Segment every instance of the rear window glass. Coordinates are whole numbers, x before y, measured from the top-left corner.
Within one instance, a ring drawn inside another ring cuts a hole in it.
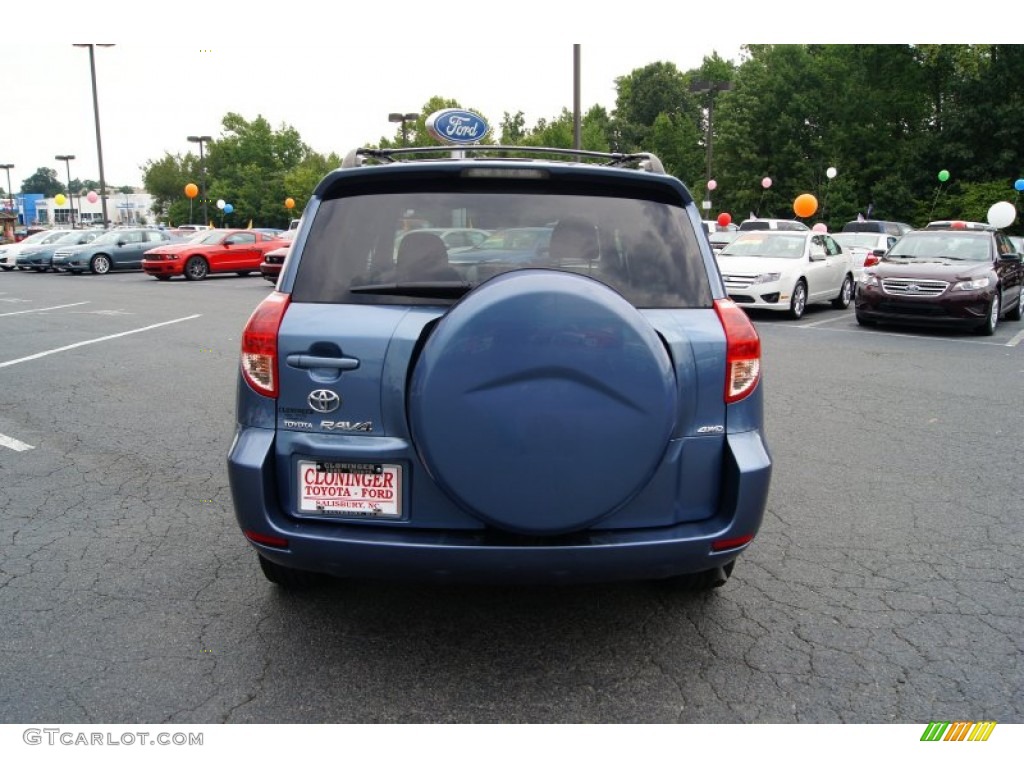
[[[604,196],[511,191],[453,191],[444,189],[339,197],[322,201],[307,236],[292,294],[293,301],[324,303],[452,303],[481,282],[511,270],[540,267],[585,274],[609,285],[637,307],[709,307],[712,301],[710,285],[695,233],[684,208],[650,200]],[[446,245],[433,229],[486,231],[487,238],[474,247]]]

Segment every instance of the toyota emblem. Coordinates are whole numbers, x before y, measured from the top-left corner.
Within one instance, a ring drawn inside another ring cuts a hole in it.
[[[330,390],[320,389],[311,392],[308,398],[308,405],[315,411],[322,413],[329,413],[337,409],[341,403],[340,395]]]

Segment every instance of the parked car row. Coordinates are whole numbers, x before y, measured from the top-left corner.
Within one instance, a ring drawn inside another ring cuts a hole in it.
[[[267,252],[287,245],[294,232],[286,234],[283,230],[248,229],[204,229],[178,232],[147,227],[104,230],[53,230],[33,235],[21,242],[0,249],[0,268],[9,271],[16,268],[46,272],[52,270],[79,274],[87,271],[99,275],[118,270],[141,270],[159,280],[180,276],[190,280],[199,280],[213,273],[233,272],[243,275],[259,272]]]
[[[715,232],[730,239],[714,252],[729,297],[743,307],[784,312],[794,320],[802,317],[809,303],[828,302],[842,310],[855,303],[858,322],[864,325],[886,322],[932,326],[964,326],[990,336],[1001,319],[1020,320],[1024,309],[1024,266],[1020,244],[987,223],[937,220],[922,230],[907,230],[902,222],[852,221],[834,235],[811,230],[798,221],[763,219],[744,221],[736,231]],[[110,230],[51,230],[31,235],[21,242],[0,247],[0,268],[103,274],[113,270],[141,270],[162,282],[176,276],[198,281],[213,273],[259,274],[276,285],[297,230],[213,229],[195,231],[187,238],[168,230],[141,227]],[[500,267],[553,266],[550,252],[553,227],[512,227],[493,232],[473,228],[413,229],[395,237],[394,265],[399,261],[403,243],[414,232],[435,237],[446,252],[446,271],[436,279],[479,280]]]
[[[870,221],[851,222],[837,235],[769,226],[744,227],[715,253],[729,297],[744,307],[781,311],[798,320],[809,302],[828,301],[841,310],[855,303],[857,321],[864,326],[884,322],[908,325],[969,328],[983,335],[992,335],[1001,319],[1020,320],[1024,314],[1024,267],[1021,244],[989,224],[959,221],[936,221],[917,231],[902,222]]]

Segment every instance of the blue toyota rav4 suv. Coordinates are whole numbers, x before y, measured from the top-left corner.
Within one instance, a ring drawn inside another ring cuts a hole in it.
[[[357,150],[317,185],[275,292],[256,308],[243,331],[236,428],[227,463],[237,519],[269,580],[283,587],[304,587],[323,576],[549,583],[666,579],[685,588],[706,589],[722,585],[762,524],[772,465],[764,436],[760,338],[742,310],[727,298],[690,191],[652,156],[475,146],[454,157],[451,148]],[[449,256],[437,235],[404,231],[412,227],[550,227],[550,244],[531,262],[470,262]]]

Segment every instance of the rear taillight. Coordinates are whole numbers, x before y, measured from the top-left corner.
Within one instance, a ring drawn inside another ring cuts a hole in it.
[[[714,302],[714,308],[721,322],[726,335],[727,349],[727,364],[725,394],[725,403],[736,402],[748,396],[754,389],[759,381],[760,369],[760,341],[756,330],[744,311],[729,299],[719,299]]]
[[[717,552],[738,548],[744,546],[754,539],[754,534],[726,539],[720,539],[713,542],[711,547],[712,551]]]
[[[880,263],[879,257],[873,254],[868,254],[865,258],[863,265],[865,267],[869,267],[874,266]]]
[[[241,363],[243,376],[248,384],[258,393],[275,399],[278,394],[277,364],[278,350],[278,332],[290,300],[290,294],[274,292],[260,303],[249,318],[242,335]]]
[[[254,532],[246,529],[243,533],[249,540],[255,543],[277,548],[286,549],[289,545],[288,539],[281,537]]]

